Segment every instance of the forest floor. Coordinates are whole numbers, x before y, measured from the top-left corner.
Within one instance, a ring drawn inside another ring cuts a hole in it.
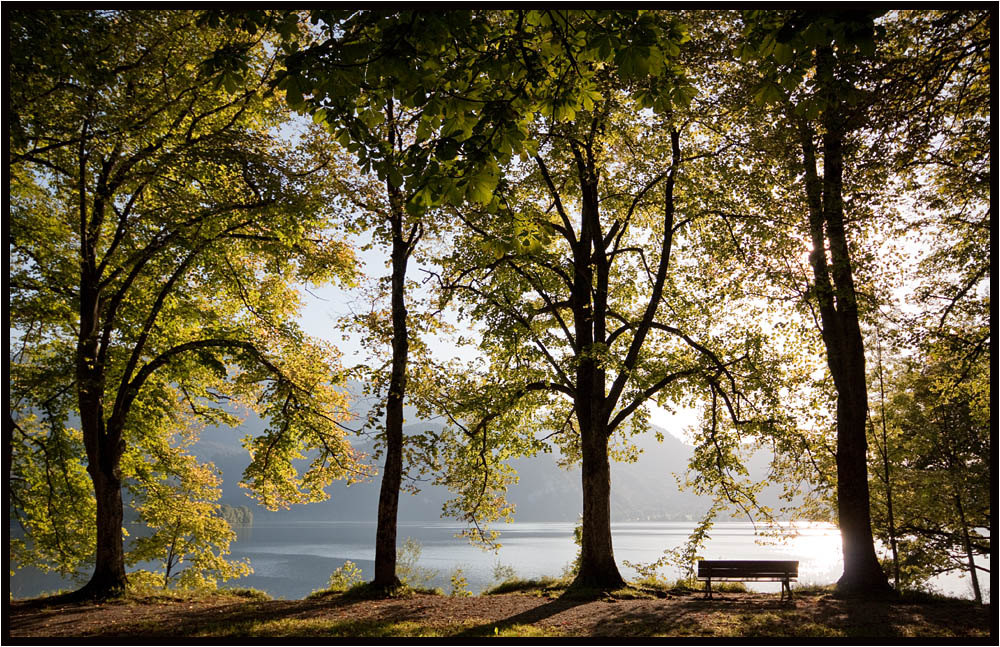
[[[964,643],[996,639],[992,605],[978,606],[970,602],[933,598],[916,600],[868,601],[835,598],[828,592],[798,592],[791,601],[781,602],[777,594],[726,592],[709,601],[699,592],[635,598],[608,596],[579,598],[536,591],[461,597],[418,593],[386,599],[362,599],[338,593],[301,600],[270,600],[261,595],[208,594],[185,597],[166,595],[131,596],[104,603],[66,603],[54,598],[9,601],[5,642],[25,638],[168,639],[172,642],[211,637],[345,637],[349,638],[526,636],[531,637],[742,637],[963,638]]]

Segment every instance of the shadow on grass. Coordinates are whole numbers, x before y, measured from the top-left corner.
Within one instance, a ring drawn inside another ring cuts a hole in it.
[[[792,603],[782,602],[776,596],[732,594],[705,601],[698,594],[660,596],[642,591],[588,592],[579,590],[541,589],[553,598],[538,594],[535,607],[487,622],[484,618],[442,619],[441,605],[417,595],[405,601],[386,598],[373,609],[361,596],[331,595],[316,599],[264,601],[247,592],[199,606],[198,601],[156,596],[122,600],[106,605],[88,603],[64,604],[56,597],[13,603],[7,626],[10,635],[29,635],[42,626],[56,635],[96,638],[146,637],[179,640],[196,637],[341,637],[378,638],[427,636],[469,638],[500,636],[543,637],[567,636],[673,637],[862,638],[957,638],[989,635],[990,611],[966,601],[927,599],[900,602],[843,600],[828,594],[797,594]],[[131,605],[144,605],[143,616],[132,616]],[[29,606],[37,611],[24,614]],[[93,611],[104,605],[100,615]]]
[[[589,603],[593,600],[576,597],[568,597],[564,595],[539,606],[514,615],[502,620],[479,625],[469,628],[456,634],[457,637],[475,637],[492,636],[505,632],[511,631],[522,625],[534,625],[577,606]]]
[[[140,634],[158,637],[165,635],[183,637],[206,636],[340,636],[379,637],[436,635],[431,628],[415,618],[434,605],[421,599],[423,595],[438,595],[431,591],[402,586],[390,591],[374,589],[364,583],[343,592],[318,592],[302,600],[280,600],[261,603],[248,602],[179,612],[179,627],[163,628],[160,621],[152,618],[139,628]],[[354,605],[379,601],[410,600],[406,605],[387,604],[381,608],[377,618],[330,617],[329,612],[334,609],[349,609]]]

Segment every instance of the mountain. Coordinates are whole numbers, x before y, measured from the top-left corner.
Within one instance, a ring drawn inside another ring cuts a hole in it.
[[[697,520],[709,509],[712,499],[679,489],[674,474],[683,476],[694,448],[659,428],[664,440],[658,443],[651,433],[634,440],[642,451],[636,463],[612,463],[611,507],[613,521],[660,520]],[[264,422],[252,416],[240,429],[214,428],[204,430],[192,450],[199,459],[213,462],[223,475],[222,502],[235,506],[250,505],[256,519],[287,520],[375,521],[380,483],[378,474],[372,480],[348,486],[340,481],[327,488],[330,498],[323,502],[294,506],[290,510],[271,512],[255,504],[238,484],[249,457],[238,441],[241,436],[263,430]],[[567,470],[560,468],[552,454],[542,454],[535,457],[517,459],[513,463],[520,480],[508,491],[508,500],[516,505],[516,521],[577,521],[582,511],[580,473],[578,468]],[[452,496],[446,488],[426,483],[417,494],[400,493],[399,521],[436,521],[441,519],[442,504]],[[759,451],[749,462],[750,474],[759,477],[766,473],[767,455]],[[439,424],[419,423],[406,426],[405,431],[412,433]],[[765,503],[777,506],[777,487],[763,496]]]

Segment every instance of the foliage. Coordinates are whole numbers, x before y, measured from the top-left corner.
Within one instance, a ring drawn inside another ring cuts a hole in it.
[[[746,40],[737,54],[761,76],[755,103],[772,105],[777,120],[771,143],[790,133],[810,131],[832,151],[831,132],[843,134],[843,194],[850,236],[844,253],[830,236],[835,227],[826,225],[832,272],[843,274],[853,271],[857,289],[853,297],[838,287],[836,310],[854,301],[859,319],[878,335],[894,335],[896,352],[935,356],[934,343],[962,338],[966,351],[958,355],[966,369],[976,363],[978,354],[989,352],[986,278],[990,272],[990,240],[984,225],[989,209],[982,182],[990,153],[983,135],[990,103],[984,95],[988,29],[985,14],[977,11],[883,12],[821,15],[795,11],[751,11],[744,14]],[[880,430],[871,439],[880,444],[872,465],[875,533],[890,542],[896,526],[884,505],[888,495],[904,504],[911,494],[894,473],[915,449],[895,436],[879,439]],[[894,296],[902,283],[918,307],[905,313]],[[823,307],[824,282],[819,274],[807,294]],[[825,314],[816,321],[825,339],[838,325]],[[820,440],[816,471],[833,471]],[[823,159],[824,175],[818,179],[828,188],[834,161]],[[837,476],[841,490],[863,479],[843,473]],[[832,363],[843,355],[843,345],[826,343]],[[833,375],[839,394],[849,393],[844,377]],[[860,510],[864,502],[855,498],[840,514]],[[820,259],[818,238],[813,234],[813,265]],[[874,428],[879,430],[889,413],[876,415]],[[824,210],[836,206],[824,197]],[[849,444],[862,446],[859,437]],[[850,407],[861,411],[861,401]],[[853,380],[859,389],[860,373]]]
[[[886,445],[892,467],[891,476],[895,531],[898,538],[901,579],[903,587],[918,588],[931,576],[955,570],[969,574],[971,557],[989,555],[992,543],[988,532],[991,516],[991,448],[988,355],[984,355],[961,380],[956,381],[962,364],[953,353],[906,360],[895,369],[889,382],[884,416],[889,432]],[[885,517],[884,496],[876,499],[876,530],[881,539],[888,539],[888,523]],[[879,429],[882,420],[877,416],[872,425]],[[875,486],[876,493],[882,494],[881,486]],[[980,563],[976,569],[987,573]]]
[[[766,483],[780,484],[787,500],[806,488],[807,503],[794,514],[839,520],[853,545],[866,523],[864,411],[870,408],[875,533],[900,538],[904,579],[909,586],[989,552],[990,476],[991,90],[992,12],[986,9],[808,11],[792,9],[729,11],[462,9],[441,12],[320,8],[307,11],[14,10],[9,14],[9,508],[27,536],[9,542],[12,561],[72,575],[91,562],[120,561],[120,487],[127,487],[151,534],[133,539],[129,561],[159,560],[163,578],[201,587],[242,569],[223,560],[238,510],[218,506],[216,477],[185,452],[201,424],[238,425],[244,406],[270,420],[265,433],[243,439],[252,459],[242,482],[269,508],[320,500],[329,481],[366,472],[340,426],[349,415],[336,347],[306,337],[295,322],[301,285],[356,281],[349,238],[390,250],[392,273],[366,284],[369,305],[338,323],[363,335],[370,366],[355,372],[387,405],[370,410],[365,431],[380,430],[374,458],[386,458],[390,489],[413,488],[432,470],[455,494],[443,512],[467,522],[471,538],[494,546],[499,533],[489,523],[514,518],[506,492],[517,480],[513,459],[555,451],[562,466],[583,465],[585,510],[603,510],[609,498],[608,460],[635,461],[634,435],[649,431],[649,405],[701,409],[688,485],[749,516],[775,516],[756,501]],[[588,511],[583,520],[574,572],[586,572],[601,555],[612,585],[610,522]],[[869,405],[864,356],[874,332],[890,346],[887,402]],[[435,362],[431,340],[450,332],[448,306],[472,329],[456,342],[477,348],[473,362]],[[422,415],[443,414],[448,428],[401,438],[404,396]],[[669,559],[689,567],[711,527],[711,512],[684,547],[639,570],[647,578]],[[751,482],[745,459],[758,447],[775,453],[765,482]],[[418,543],[404,544],[399,576],[421,582]],[[425,286],[406,275],[411,260],[424,271]],[[313,121],[290,121],[289,106]]]
[[[340,567],[332,572],[328,582],[328,590],[335,591],[345,591],[364,580],[361,569],[352,562],[348,560]]]
[[[347,407],[330,383],[338,379],[335,349],[302,335],[294,320],[299,300],[295,284],[352,278],[352,251],[326,233],[325,174],[275,133],[287,115],[268,89],[274,67],[262,40],[197,28],[188,12],[110,11],[14,12],[11,24],[11,80],[10,221],[11,418],[13,433],[11,500],[32,543],[31,553],[17,552],[15,556],[71,573],[95,554],[101,586],[121,586],[120,497],[115,492],[146,459],[162,460],[161,473],[178,457],[163,444],[169,430],[197,423],[236,424],[240,419],[217,405],[235,400],[255,409],[272,423],[263,436],[244,441],[254,458],[244,481],[267,506],[322,499],[322,488],[333,479],[357,474],[356,458],[336,423]],[[236,47],[248,63],[238,85],[201,64],[219,47]],[[94,519],[93,493],[81,492],[85,465],[99,499],[96,548],[88,519]],[[311,463],[303,475],[293,462],[310,451]]]
[[[173,451],[166,439],[157,461],[138,460],[131,466],[131,456],[126,456],[126,472],[135,475],[128,485],[133,495],[132,503],[149,533],[144,532],[131,540],[126,559],[126,565],[152,562],[161,564],[162,586],[165,590],[173,580],[181,588],[216,588],[216,581],[241,577],[253,573],[248,560],[229,562],[225,557],[235,536],[228,521],[219,514],[219,505],[215,502],[220,495],[220,480],[210,465],[199,465],[192,456]]]
[[[164,589],[162,574],[142,569],[129,571],[129,576],[126,600],[132,604],[153,603],[162,605],[166,601],[180,600],[192,602],[197,602],[208,596],[215,598],[222,597],[231,598],[233,602],[238,603],[249,601],[260,602],[270,600],[271,596],[265,592],[253,588],[207,587],[177,587],[169,589]]]
[[[37,416],[29,415],[11,421],[14,441],[11,448],[10,482],[8,490],[11,501],[11,518],[30,531],[25,537],[10,537],[9,548],[12,566],[30,564],[44,571],[55,571],[65,576],[81,577],[77,566],[93,559],[95,528],[91,521],[95,514],[95,506],[86,469],[77,458],[83,453],[82,440],[79,430],[64,426],[60,420],[40,421]]]
[[[908,233],[924,244],[914,272],[917,284],[903,313],[890,315],[888,337],[902,359],[893,364],[885,405],[872,427],[892,430],[880,451],[889,476],[880,473],[882,489],[893,493],[895,532],[902,535],[900,566],[911,587],[933,572],[958,568],[969,574],[975,600],[983,601],[973,557],[990,550],[990,539],[982,534],[991,519],[991,496],[986,493],[992,467],[983,459],[990,453],[990,369],[992,353],[991,310],[992,239],[988,232],[992,215],[987,176],[993,150],[988,136],[991,106],[988,56],[992,25],[990,13],[984,10],[902,13],[891,25],[913,53],[894,62],[903,70],[901,84],[909,116],[899,167],[916,196],[916,205]],[[887,534],[889,522],[880,520],[879,533]]]
[[[399,548],[397,558],[397,576],[402,584],[412,589],[426,588],[437,575],[436,571],[418,566],[422,548],[418,540],[408,536]]]
[[[127,592],[132,595],[141,596],[155,594],[165,591],[164,578],[162,573],[157,573],[143,569],[137,569],[130,572]]]
[[[454,570],[450,578],[451,588],[449,595],[453,597],[469,597],[473,595],[468,589],[468,582],[464,575],[463,570],[459,567]]]
[[[567,579],[576,576],[579,572],[581,566],[582,556],[582,541],[583,533],[582,518],[574,525],[573,534],[573,541],[577,548],[574,559],[565,566],[561,574],[562,579]]]
[[[685,36],[682,25],[639,11],[453,10],[449,12],[312,10],[308,18],[316,28],[299,32],[307,40],[285,39],[286,67],[279,82],[293,108],[307,110],[315,120],[327,122],[341,142],[355,152],[364,171],[372,170],[408,193],[407,208],[416,211],[441,204],[489,203],[500,176],[499,166],[522,152],[533,153],[535,146],[528,131],[528,117],[537,113],[554,121],[571,121],[580,110],[590,110],[601,95],[597,77],[601,68],[613,65],[625,78],[660,81],[646,88],[646,101],[660,108],[690,100],[690,89],[684,82],[683,71],[671,62]],[[400,163],[366,133],[380,122],[388,98],[395,99],[403,110],[416,110],[416,140]],[[238,24],[263,24],[274,17],[264,11],[234,20]]]
[[[730,281],[725,274],[698,271],[708,259],[723,258],[719,244],[733,228],[728,213],[703,186],[727,183],[727,144],[720,133],[702,125],[714,119],[719,108],[708,100],[647,105],[642,90],[645,83],[609,66],[583,75],[599,89],[601,97],[566,121],[535,118],[527,131],[540,142],[536,154],[523,161],[510,161],[495,192],[496,204],[467,204],[453,212],[462,222],[453,251],[443,262],[443,291],[480,334],[479,348],[486,361],[464,375],[442,378],[455,433],[448,437],[445,483],[456,492],[444,511],[476,526],[478,537],[492,542],[494,537],[479,530],[482,523],[511,517],[505,493],[515,477],[508,467],[510,459],[546,451],[559,452],[562,465],[581,464],[587,486],[583,490],[585,512],[581,576],[606,579],[611,587],[620,585],[609,551],[607,460],[636,460],[630,436],[648,432],[648,405],[679,406],[713,400],[738,433],[774,428],[787,422],[779,409],[779,383],[771,379],[778,362],[756,322],[749,288]],[[684,41],[669,58],[671,66],[699,57],[705,44],[688,38],[689,26],[683,25]],[[681,25],[674,15],[649,18],[663,25]],[[684,82],[696,88],[701,79],[693,74]],[[735,317],[734,302],[747,309]]]
[[[703,558],[701,553],[709,537],[709,533],[714,523],[714,519],[721,506],[717,501],[694,528],[685,543],[677,547],[666,549],[661,557],[657,560],[648,564],[624,562],[625,565],[635,569],[643,580],[654,582],[663,582],[657,572],[662,566],[674,566],[681,574],[678,584],[682,583],[693,587],[696,583],[696,563]]]
[[[247,505],[241,505],[235,507],[225,503],[220,504],[218,514],[231,526],[239,525],[240,526],[253,526],[253,512]]]
[[[504,564],[498,560],[494,563],[493,570],[493,580],[498,586],[510,581],[517,579],[516,571],[513,566]]]

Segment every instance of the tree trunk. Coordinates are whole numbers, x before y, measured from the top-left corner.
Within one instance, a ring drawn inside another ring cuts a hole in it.
[[[403,222],[404,214],[401,196],[396,188],[387,183],[390,199],[392,238],[391,314],[392,326],[392,352],[389,387],[386,402],[385,436],[386,452],[379,499],[373,587],[386,590],[397,587],[400,583],[396,575],[396,548],[399,493],[402,478],[403,416],[408,348],[407,314],[404,297],[406,273],[410,243],[403,237]]]
[[[625,585],[614,559],[610,520],[610,467],[608,453],[608,418],[611,412],[606,410],[606,371],[594,354],[595,347],[606,342],[605,324],[607,315],[607,263],[599,218],[598,179],[590,149],[582,151],[574,147],[582,193],[581,235],[574,253],[575,277],[572,296],[576,333],[576,353],[579,360],[576,375],[575,407],[581,435],[581,473],[583,496],[582,541],[580,567],[574,585],[609,590],[620,588]]]
[[[123,520],[122,485],[117,460],[102,460],[87,467],[94,483],[96,502],[96,539],[95,570],[90,580],[79,592],[85,596],[101,598],[119,595],[125,592],[127,580],[124,564],[122,525]]]
[[[838,389],[837,412],[837,495],[839,524],[842,537],[844,571],[837,583],[837,592],[849,595],[882,594],[889,590],[888,582],[875,553],[870,514],[870,504],[867,467],[867,441],[865,431],[865,421],[867,409],[866,390],[857,388],[856,375],[853,381],[848,379],[844,389]]]
[[[888,454],[887,439],[887,435],[884,428],[885,422],[883,416],[883,443],[885,447],[885,451],[883,459],[883,464],[886,487],[887,511],[887,520],[893,564],[893,571],[894,587],[896,591],[900,591],[900,571],[898,555],[898,545],[895,526],[891,484],[890,477],[890,463]]]
[[[867,390],[863,339],[860,329],[851,261],[844,223],[843,204],[843,145],[847,130],[836,84],[832,48],[818,48],[816,56],[817,77],[826,83],[823,93],[826,102],[823,115],[823,178],[818,178],[812,128],[802,124],[801,137],[812,249],[810,261],[813,270],[814,290],[821,316],[822,332],[828,363],[837,393],[837,509],[843,549],[844,571],[837,583],[837,591],[844,595],[883,595],[891,590],[875,553],[871,524],[867,464]],[[831,263],[827,262],[827,246]]]
[[[983,600],[978,578],[971,541],[965,516],[960,494],[956,493],[954,496],[954,500],[958,514],[963,537],[964,548],[966,553],[974,596],[976,603],[981,605]]]
[[[98,327],[100,307],[100,298],[92,272],[88,272],[81,283],[80,328],[76,362],[77,391],[83,439],[87,456],[87,470],[93,482],[96,501],[96,535],[95,570],[89,582],[78,592],[80,596],[102,598],[119,595],[125,591],[127,579],[125,570],[122,527],[123,515],[121,487],[120,459],[123,451],[120,421],[105,421],[103,403],[105,384],[104,368],[100,365],[98,349]]]
[[[849,595],[882,594],[889,590],[888,582],[875,554],[870,512],[870,497],[867,466],[867,442],[866,425],[868,405],[864,347],[859,321],[851,262],[843,220],[842,148],[844,133],[843,125],[838,116],[827,116],[824,138],[824,172],[823,209],[832,262],[831,273],[835,284],[837,325],[833,326],[827,346],[828,360],[837,390],[837,452],[838,514],[843,544],[844,572],[837,584],[838,592]]]
[[[589,429],[581,427],[583,509],[582,538],[580,568],[573,585],[584,587],[611,590],[621,588],[625,583],[617,567],[613,551],[610,508],[610,467],[608,455],[608,438],[604,430],[592,424]]]
[[[880,338],[877,337],[877,349],[879,382],[881,413],[883,470],[886,495],[886,507],[887,521],[893,565],[893,573],[894,589],[898,592],[900,588],[900,572],[898,556],[898,549],[894,517],[891,477],[891,467],[889,453],[885,403],[885,394],[882,365],[882,356]]]
[[[393,330],[391,371],[386,406],[385,435],[386,449],[378,509],[378,523],[376,537],[375,571],[374,586],[380,588],[393,588],[399,584],[396,574],[396,533],[399,493],[402,476],[403,412],[408,346],[405,305],[403,301],[403,284],[406,261],[396,248],[394,235],[392,290],[392,316]]]

